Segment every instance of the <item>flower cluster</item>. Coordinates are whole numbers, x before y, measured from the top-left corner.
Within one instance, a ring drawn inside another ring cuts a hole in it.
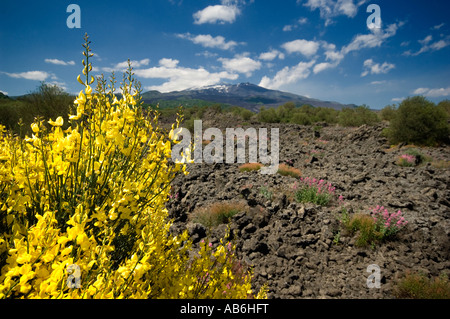
[[[296,192],[295,196],[298,202],[309,202],[325,206],[335,197],[335,187],[333,187],[331,183],[326,183],[325,180],[305,177],[300,177],[300,186],[295,183],[293,187]]]
[[[416,156],[407,154],[402,154],[398,159],[397,164],[401,166],[414,166],[416,162]]]
[[[233,281],[232,271],[234,254],[227,249],[228,243],[223,243],[216,248],[204,247],[192,258],[192,243],[186,232],[174,237],[169,230],[171,225],[165,205],[169,198],[171,182],[179,172],[187,175],[185,163],[171,162],[171,148],[177,141],[158,126],[158,111],[147,112],[140,105],[140,84],[134,80],[130,64],[121,86],[122,94],[120,100],[116,97],[114,74],[108,86],[102,75],[97,80],[97,86],[94,91],[91,86],[95,80],[89,73],[92,69],[89,59],[92,55],[86,34],[83,55],[83,81],[79,75],[78,80],[85,88],[76,96],[74,114],[69,116],[69,127],[63,130],[64,122],[62,116],[46,122],[38,118],[31,126],[33,136],[22,138],[6,134],[0,126],[0,298],[214,298],[223,297],[222,291],[228,291],[225,297],[242,299],[252,293],[249,273],[240,281]],[[209,273],[210,280],[206,283],[198,280],[199,275]],[[177,129],[182,119],[180,115],[170,131]],[[75,286],[69,284],[76,274],[79,283]],[[70,273],[74,269],[80,270],[77,274]]]
[[[403,227],[408,223],[402,215],[402,213],[399,209],[397,212],[390,213],[384,206],[377,205],[371,212],[371,215],[375,223],[376,230],[381,232],[383,237],[388,237],[396,233]]]

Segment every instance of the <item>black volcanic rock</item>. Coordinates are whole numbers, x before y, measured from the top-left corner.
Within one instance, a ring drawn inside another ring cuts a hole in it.
[[[449,202],[450,168],[436,168],[431,163],[410,167],[402,167],[395,164],[397,158],[408,149],[401,147],[391,148],[380,135],[387,123],[381,123],[374,126],[362,126],[358,128],[347,128],[336,126],[323,127],[320,138],[312,138],[314,127],[289,124],[275,124],[280,130],[280,162],[288,160],[302,172],[302,176],[326,180],[336,187],[336,195],[343,195],[344,206],[350,214],[368,214],[375,205],[383,205],[393,212],[400,209],[409,223],[395,238],[378,243],[373,247],[357,247],[356,237],[345,233],[340,226],[339,218],[341,211],[337,201],[328,207],[295,202],[292,191],[296,179],[290,176],[272,175],[263,175],[256,172],[240,172],[237,164],[188,164],[190,175],[177,177],[172,184],[174,193],[180,194],[177,199],[168,202],[169,217],[174,220],[173,231],[180,232],[186,229],[193,235],[196,242],[205,236],[202,228],[190,222],[190,218],[197,207],[212,203],[233,200],[245,201],[248,206],[248,212],[239,212],[231,220],[229,226],[238,256],[245,265],[252,266],[254,271],[253,287],[256,291],[264,284],[268,285],[270,298],[392,298],[396,281],[409,270],[417,270],[430,276],[437,276],[443,272],[450,273],[450,225]],[[377,264],[381,270],[381,288],[369,289],[366,284],[368,275],[367,266]],[[450,157],[450,146],[420,149],[434,159]],[[215,246],[224,232],[222,228],[220,232],[206,232],[206,236]],[[225,120],[217,114],[210,125],[217,127]],[[312,163],[310,159],[312,149],[320,152]],[[272,193],[270,200],[262,194],[262,188]],[[274,123],[263,127],[275,127]]]

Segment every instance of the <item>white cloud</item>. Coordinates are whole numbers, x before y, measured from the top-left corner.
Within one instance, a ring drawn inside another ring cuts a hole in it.
[[[438,30],[444,26],[445,24],[446,23],[442,23],[438,25],[436,25],[433,27],[432,28],[432,29],[437,30]]]
[[[139,60],[132,60],[130,61],[133,68],[139,68],[143,66],[147,66],[150,62],[151,61],[147,58],[137,61]],[[128,61],[123,61],[125,62],[118,63],[116,66],[116,68],[120,69],[124,68],[125,70],[128,66]]]
[[[414,93],[412,94],[423,95],[429,97],[445,97],[450,96],[450,87],[446,87],[448,88],[436,88],[432,89],[428,88],[418,88],[412,92]]]
[[[67,62],[62,60],[56,59],[45,59],[45,62],[48,63],[58,65],[75,65],[75,62],[73,61],[67,61]]]
[[[432,51],[439,50],[446,47],[446,46],[450,45],[450,41],[446,40],[441,40],[434,43],[433,43],[429,46]]]
[[[379,47],[387,39],[395,35],[399,27],[403,25],[401,21],[400,23],[396,24],[395,23],[388,26],[385,31],[378,29],[371,29],[371,33],[367,34],[358,34],[353,38],[352,42],[342,48],[341,52],[345,55],[352,51],[359,50],[365,48],[370,48]]]
[[[194,55],[199,56],[204,56],[206,58],[210,58],[217,57],[218,55],[217,53],[213,53],[208,51],[205,51],[197,53]]]
[[[260,60],[269,61],[271,61],[275,59],[275,58],[284,59],[285,55],[281,52],[277,50],[270,50],[272,51],[265,52],[260,54],[259,57]]]
[[[219,58],[218,60],[222,62],[223,67],[227,70],[233,72],[244,73],[247,77],[251,76],[252,72],[261,68],[261,62],[252,59],[246,56],[240,55],[239,55],[234,58],[230,59],[224,58]]]
[[[128,66],[128,60],[126,61],[120,62],[116,64],[111,67],[103,67],[102,70],[106,72],[110,72],[117,71],[125,72],[127,70]],[[147,59],[137,60],[130,60],[131,64],[132,69],[143,67],[141,66],[146,66],[150,63],[150,59],[146,58]]]
[[[432,35],[428,35],[428,36],[423,39],[424,40],[419,40],[418,42],[423,45],[425,45],[429,43],[432,39]]]
[[[406,98],[404,97],[399,97],[397,98],[392,98],[391,101],[396,102],[401,102]]]
[[[372,48],[381,46],[385,40],[395,35],[397,31],[404,23],[400,22],[389,25],[383,29],[376,29],[372,30],[367,34],[357,34],[350,43],[344,46],[339,51],[335,44],[324,41],[318,41],[296,40],[285,43],[281,46],[289,53],[298,52],[308,57],[314,56],[321,47],[324,51],[325,61],[315,64],[315,60],[308,62],[302,62],[293,67],[286,67],[278,72],[272,79],[265,75],[260,81],[260,85],[269,88],[277,88],[285,84],[292,83],[300,79],[306,78],[310,75],[311,71],[315,74],[337,67],[348,53],[366,48]],[[386,62],[381,64],[372,62],[372,64],[366,63],[367,71],[366,76],[370,72],[374,74],[386,73],[396,66]]]
[[[283,31],[292,31],[292,30],[297,28],[301,25],[308,23],[308,19],[305,17],[303,17],[299,19],[294,23],[290,25],[286,25],[283,27]]]
[[[368,0],[361,0],[355,3],[353,0],[309,0],[302,5],[309,7],[311,11],[318,9],[320,12],[320,17],[325,20],[325,24],[326,26],[332,23],[332,18],[342,15],[352,18],[356,16],[359,7]]]
[[[373,81],[369,84],[375,85],[379,85],[387,83],[386,82],[386,80],[383,80],[379,81]]]
[[[372,59],[368,59],[366,60],[365,60],[363,65],[365,70],[362,72],[361,76],[363,77],[369,74],[384,74],[388,73],[391,69],[395,68],[395,65],[390,63],[385,62],[381,64],[377,63],[375,63]]]
[[[277,89],[284,85],[298,81],[298,80],[307,78],[311,73],[310,69],[314,64],[316,60],[313,60],[309,62],[301,62],[295,66],[291,67],[286,67],[281,70],[271,79],[265,75],[260,81],[259,86],[265,87],[271,89]]]
[[[14,73],[1,72],[13,78],[18,78],[30,80],[44,81],[48,78],[56,79],[57,78],[53,75],[44,71],[26,71],[28,72]]]
[[[197,69],[182,67],[178,66],[179,62],[178,60],[164,58],[159,61],[159,66],[145,69],[139,69],[134,71],[136,76],[148,79],[166,79],[167,81],[160,85],[146,86],[145,89],[150,90],[157,90],[161,92],[179,91],[191,88],[216,84],[221,82],[225,79],[230,80],[236,80],[239,75],[223,71],[221,72],[212,73],[201,67]]]
[[[236,17],[240,14],[240,10],[237,6],[233,5],[212,5],[214,6],[209,6],[204,9],[197,12],[193,15],[195,24],[214,23],[219,23],[223,24],[227,22],[232,24],[236,19]]]
[[[322,62],[324,63],[319,63],[315,65],[313,69],[313,73],[316,74],[330,68],[332,68],[336,66],[336,64],[329,63],[327,62]]]
[[[344,57],[344,54],[341,52],[336,50],[336,46],[334,44],[325,42],[326,41],[322,41],[321,44],[325,51],[324,53],[327,61],[331,61],[329,62],[325,62],[319,63],[315,65],[313,70],[314,74],[316,74],[326,70],[329,69],[337,67],[341,61]]]
[[[445,38],[435,42],[431,43],[433,39],[432,35],[429,35],[422,40],[418,40],[418,41],[421,45],[421,47],[418,51],[414,53],[409,50],[404,52],[403,55],[408,56],[416,56],[429,51],[435,51],[440,50],[450,45],[450,38],[448,37]]]
[[[183,39],[187,39],[193,42],[193,43],[202,45],[203,47],[212,48],[217,48],[225,50],[228,50],[233,48],[238,45],[238,43],[234,41],[229,41],[227,42],[223,36],[218,36],[214,37],[208,34],[204,35],[203,34],[194,36],[189,33],[184,33],[186,34],[179,34],[176,36]]]
[[[0,89],[0,93],[5,94],[3,95],[8,95],[8,92],[1,90]]]
[[[178,65],[179,61],[179,60],[168,58],[163,58],[159,60],[159,65],[163,67],[170,68],[174,68]]]
[[[64,82],[56,81],[52,81],[48,84],[54,85],[60,88],[65,91],[67,91],[68,90],[66,86],[66,83]]]
[[[319,42],[305,40],[303,39],[299,39],[293,41],[287,42],[281,45],[281,47],[285,49],[288,53],[300,53],[307,57],[309,57],[313,55],[318,51],[319,47]]]

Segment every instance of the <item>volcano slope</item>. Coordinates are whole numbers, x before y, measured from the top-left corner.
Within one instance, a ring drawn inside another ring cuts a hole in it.
[[[171,230],[176,233],[188,229],[194,244],[205,238],[215,244],[229,231],[243,265],[252,267],[254,275],[253,286],[257,289],[267,283],[270,298],[394,298],[396,283],[409,271],[432,277],[450,273],[450,245],[449,146],[426,148],[414,147],[429,159],[423,163],[408,168],[397,164],[398,157],[412,147],[408,145],[389,146],[382,133],[388,123],[350,128],[323,124],[321,128],[288,124],[266,124],[250,123],[248,127],[279,127],[280,161],[301,171],[301,177],[321,179],[335,186],[336,199],[326,206],[297,202],[294,195],[300,179],[279,174],[263,175],[257,171],[241,172],[237,163],[188,164],[189,176],[178,176],[172,183],[172,197],[167,206],[174,223]],[[376,205],[385,206],[391,213],[400,210],[409,223],[392,238],[363,246],[357,243],[358,234],[347,233],[342,225],[343,210],[351,217],[357,214],[369,214]],[[201,225],[195,217],[199,210],[208,210],[212,204],[239,202],[239,211],[225,224],[214,226]],[[203,128],[212,127],[223,129],[240,125],[228,117],[213,117],[203,121]],[[380,288],[369,288],[370,264],[379,266]]]

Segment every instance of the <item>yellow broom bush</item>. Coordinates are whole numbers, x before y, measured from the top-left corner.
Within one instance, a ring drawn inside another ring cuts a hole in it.
[[[187,173],[184,161],[174,163],[171,159],[171,149],[176,140],[173,136],[173,130],[180,125],[181,115],[168,136],[158,127],[158,111],[148,115],[140,106],[140,84],[134,80],[131,65],[123,77],[121,100],[116,98],[114,74],[108,86],[102,75],[98,79],[95,93],[91,87],[95,79],[89,74],[92,69],[89,59],[92,55],[87,34],[84,42],[83,81],[79,75],[78,80],[85,88],[76,96],[74,114],[69,116],[69,127],[63,131],[64,122],[61,116],[47,122],[38,118],[31,126],[33,135],[22,139],[5,132],[4,127],[0,128],[0,298],[232,298],[265,297],[265,289],[254,295],[251,288],[251,272],[236,278],[232,270],[236,257],[230,243],[223,241],[215,248],[204,244],[198,252],[192,253],[192,244],[186,232],[177,237],[168,232],[171,225],[165,205],[170,192],[170,183],[177,173]]]

